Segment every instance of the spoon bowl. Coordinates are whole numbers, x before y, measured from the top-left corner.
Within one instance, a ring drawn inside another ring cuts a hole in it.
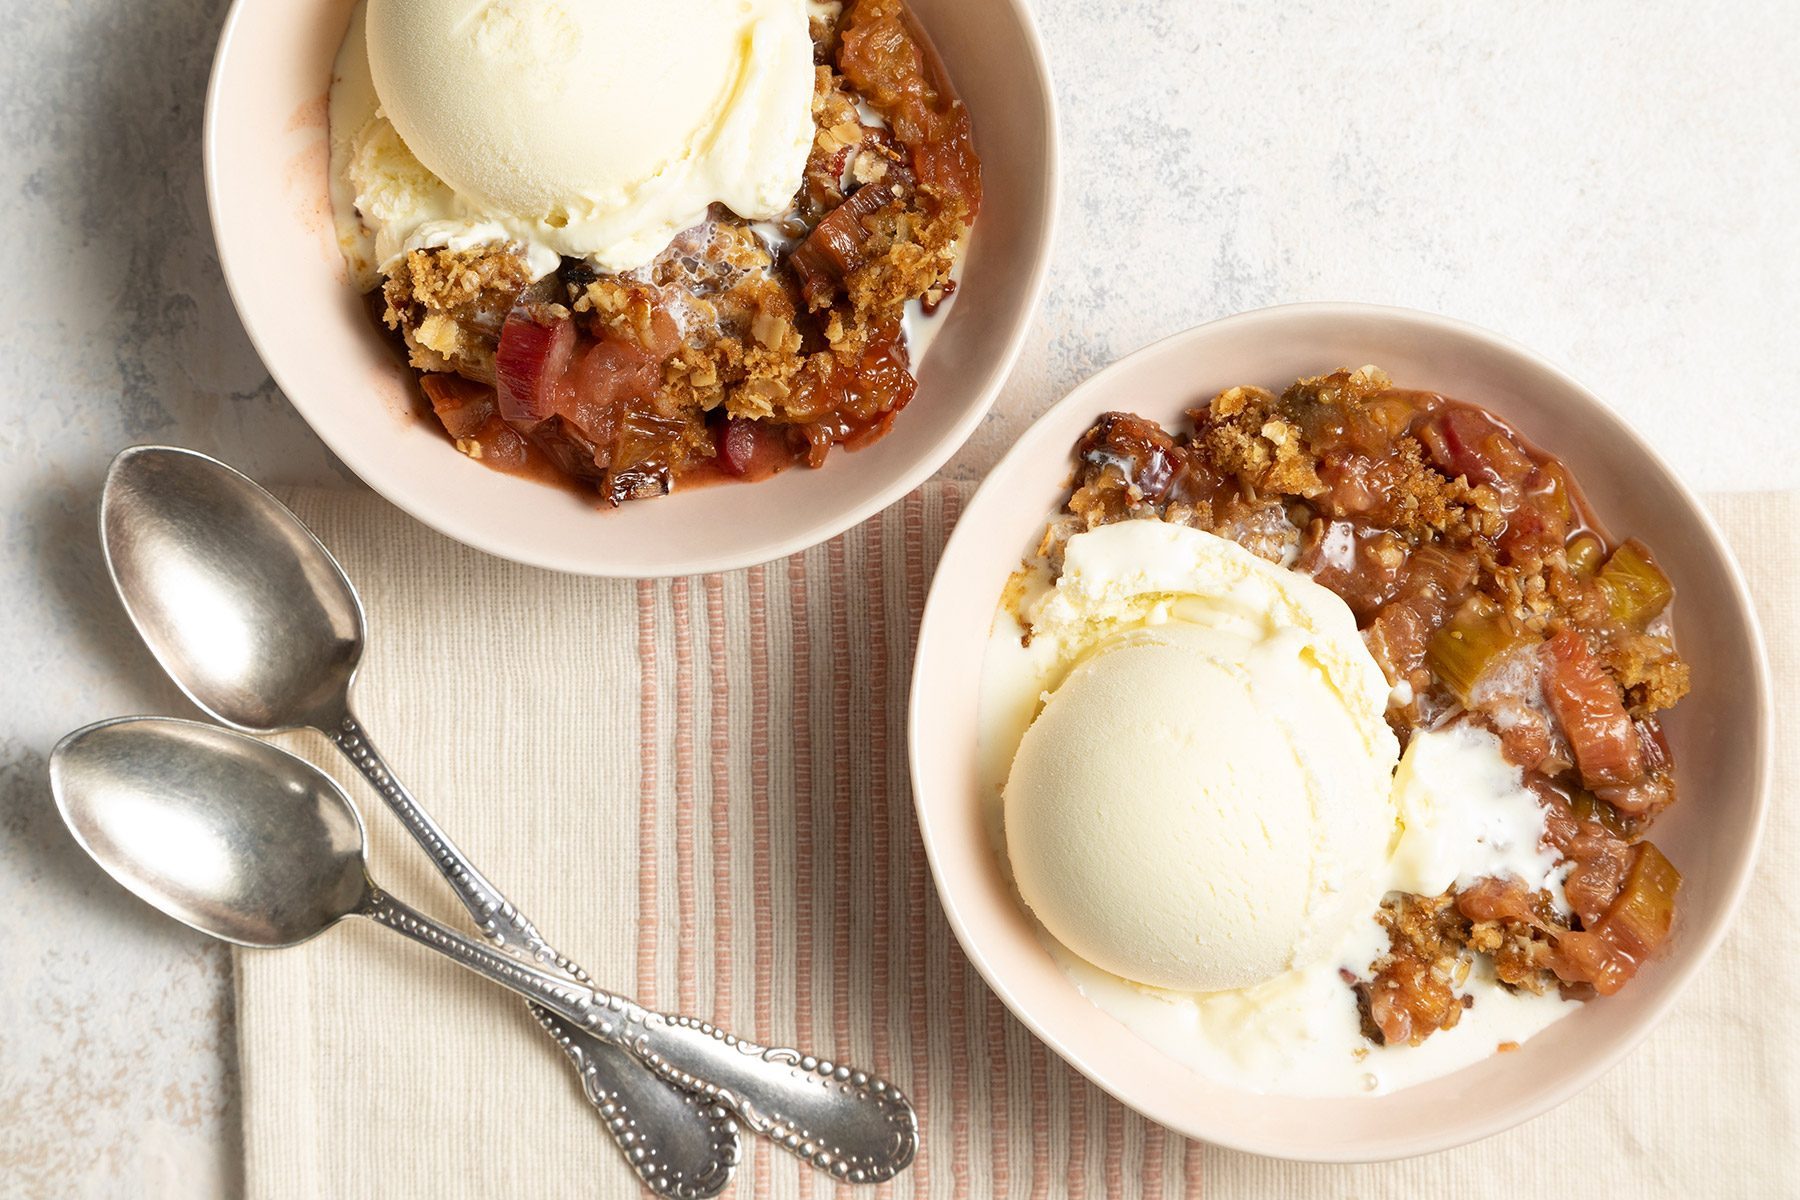
[[[360,601],[333,557],[281,502],[239,473],[204,455],[176,448],[143,446],[121,452],[107,474],[101,505],[102,542],[110,574],[131,618],[158,661],[196,705],[225,724],[256,734],[308,726],[331,730],[344,715],[348,690],[363,651],[365,623]]]
[[[214,937],[245,946],[276,948],[303,943],[359,909],[367,892],[363,829],[355,810],[337,786],[310,765],[274,747],[195,722],[127,717],[69,734],[53,751],[49,765],[53,792],[64,821],[83,848],[119,883],[164,914]]]

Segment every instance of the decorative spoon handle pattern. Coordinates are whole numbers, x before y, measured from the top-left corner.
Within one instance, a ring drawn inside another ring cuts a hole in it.
[[[785,1048],[769,1048],[742,1040],[705,1021],[653,1012],[625,998],[597,989],[498,949],[483,946],[417,912],[371,885],[362,914],[450,957],[472,971],[521,994],[558,1017],[608,1043],[624,1047],[669,1083],[707,1096],[737,1116],[747,1126],[814,1167],[850,1183],[877,1183],[891,1178],[911,1163],[917,1144],[916,1115],[904,1095],[890,1083],[860,1070]]]
[[[654,1193],[680,1200],[699,1200],[716,1195],[730,1183],[740,1152],[737,1128],[728,1111],[714,1099],[650,1073],[624,1047],[595,1037],[591,1031],[562,1023],[541,1004],[530,1005],[533,1016],[566,1055],[582,1081],[583,1092],[645,1185]],[[517,908],[471,862],[406,789],[377,750],[359,721],[347,712],[327,736],[371,784],[435,864],[483,933],[506,953],[558,972],[577,985],[592,982],[585,970],[549,945],[526,915]],[[410,933],[404,925],[382,921]]]
[[[370,783],[437,867],[485,936],[497,944],[522,952],[526,956],[585,981],[585,972],[548,945],[533,923],[490,882],[449,838],[398,779],[355,716],[347,712],[327,736]]]

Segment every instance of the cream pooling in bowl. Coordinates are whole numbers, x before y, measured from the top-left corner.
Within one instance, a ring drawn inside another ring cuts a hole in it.
[[[1295,948],[1286,968],[1251,984],[1208,991],[1152,986],[1114,972],[1132,969],[1131,959],[1101,952],[1109,971],[1056,938],[1060,907],[1085,894],[1084,903],[1129,903],[1139,880],[1104,897],[1093,876],[1048,900],[1046,889],[1062,886],[1003,854],[1029,909],[1045,919],[1045,945],[1086,997],[1164,1053],[1208,1077],[1251,1091],[1304,1097],[1388,1092],[1449,1073],[1525,1039],[1579,1006],[1552,993],[1537,995],[1505,989],[1479,959],[1462,988],[1473,1000],[1458,1024],[1417,1046],[1378,1046],[1363,1036],[1354,982],[1367,983],[1388,939],[1375,911],[1383,893],[1439,889],[1469,874],[1517,875],[1563,901],[1554,857],[1543,852],[1543,814],[1490,733],[1461,723],[1415,735],[1396,773],[1392,754],[1357,757],[1335,747],[1345,769],[1381,771],[1384,804],[1363,806],[1356,818],[1380,821],[1372,880],[1335,923],[1324,923],[1314,938],[1264,908],[1250,919],[1278,925],[1262,947]],[[1355,632],[1354,619],[1335,595],[1208,533],[1155,521],[1130,521],[1078,534],[1068,542],[1060,579],[1041,560],[1031,563],[996,619],[983,672],[980,726],[982,777],[995,839],[1014,847],[1013,808],[1029,803],[1009,781],[1038,720],[1057,709],[1057,694],[1109,648],[1146,638],[1162,640],[1209,609],[1273,627],[1301,622],[1336,655],[1353,704],[1373,711],[1382,736],[1386,686]],[[1099,825],[1142,811],[1117,787],[1085,795]],[[1170,878],[1248,875],[1230,860],[1162,863]],[[1115,931],[1170,915],[1139,908],[1116,912],[1107,924]],[[1295,597],[1317,608],[1310,618],[1297,617]],[[1139,847],[1157,847],[1160,839],[1140,833]]]

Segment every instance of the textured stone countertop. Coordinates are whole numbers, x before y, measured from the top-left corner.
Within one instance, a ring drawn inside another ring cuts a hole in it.
[[[1700,489],[1800,487],[1792,376],[1800,292],[1800,7],[1786,0],[1694,7],[1623,0],[1486,4],[1036,0],[1063,106],[1064,205],[1048,299],[998,408],[949,470],[975,478],[1037,413],[1088,373],[1152,339],[1230,312],[1301,299],[1361,299],[1433,309],[1499,330],[1559,361],[1623,411]],[[0,223],[11,264],[0,307],[7,378],[0,409],[0,609],[8,619],[0,717],[0,1194],[11,1197],[236,1195],[239,1187],[227,956],[133,902],[85,860],[59,827],[45,786],[45,754],[63,731],[126,711],[188,712],[134,640],[103,579],[94,526],[97,486],[110,455],[133,440],[169,440],[215,452],[266,482],[357,485],[314,439],[267,377],[235,319],[210,248],[198,144],[206,73],[226,0],[62,0],[12,6],[0,55]]]

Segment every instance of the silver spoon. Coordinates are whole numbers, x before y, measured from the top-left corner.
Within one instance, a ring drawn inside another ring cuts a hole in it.
[[[355,763],[431,858],[487,937],[581,983],[589,982],[580,968],[548,947],[532,925],[468,860],[387,769],[347,707],[349,683],[361,658],[364,622],[359,600],[336,562],[288,509],[237,472],[204,455],[172,448],[142,447],[122,451],[109,469],[101,504],[102,543],[114,584],[135,626],[166,671],[199,707],[229,726],[255,733],[310,726],[317,728]],[[576,1069],[586,1098],[647,1189],[678,1200],[705,1200],[728,1186],[739,1157],[737,1125],[716,1101],[662,1080],[621,1047],[594,1038],[534,1004],[530,1011]]]
[[[551,949],[530,922],[473,866],[395,778],[352,713],[348,696],[363,649],[365,623],[357,595],[333,557],[288,509],[240,473],[202,454],[173,448],[143,447],[123,451],[109,471],[102,502],[102,539],[115,585],[141,635],[167,671],[197,705],[225,724],[255,734],[308,726],[322,731],[368,778],[432,858],[485,933],[500,944],[520,948],[544,966],[561,967],[580,985],[592,982],[577,966]],[[728,1106],[744,1123],[810,1163],[843,1176],[877,1183],[905,1169],[917,1148],[916,1117],[893,1085],[805,1056],[812,1087],[796,1088],[792,1072],[776,1071],[777,1092],[769,1094],[744,1067],[742,1055],[716,1055],[674,1072],[655,1062],[658,1072]],[[676,1160],[675,1139],[687,1125],[685,1162],[702,1163],[717,1122],[700,1129],[630,1062],[577,1027],[560,1031],[592,1088],[596,1072],[625,1111],[637,1113],[638,1152],[651,1145],[666,1165]]]
[[[773,1118],[778,1137],[800,1137],[813,1163],[847,1181],[867,1181],[870,1170],[911,1154],[912,1122],[894,1122],[879,1162],[838,1158],[775,1115],[829,1094],[833,1104],[872,1108],[894,1093],[882,1082],[845,1067],[743,1042],[706,1023],[657,1013],[501,950],[476,943],[385,893],[367,875],[362,823],[343,790],[311,764],[273,746],[214,726],[159,718],[126,718],[90,726],[63,739],[51,755],[50,774],[58,809],[78,842],[117,881],[157,909],[199,931],[243,946],[275,948],[297,945],[353,914],[373,920],[524,996],[569,1024],[610,1044],[624,1045],[666,1078],[713,1093],[755,1125]],[[884,1111],[910,1113],[903,1103]]]

